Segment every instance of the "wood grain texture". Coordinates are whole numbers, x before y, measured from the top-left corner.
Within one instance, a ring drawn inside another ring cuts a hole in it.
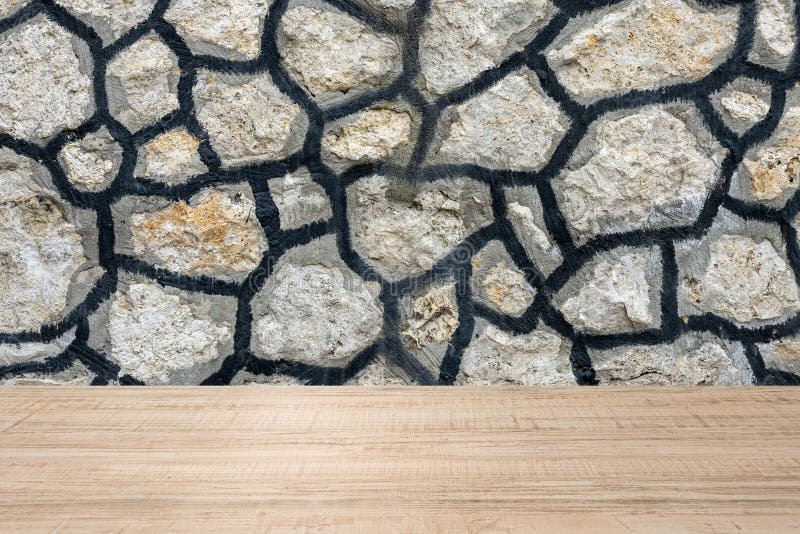
[[[514,531],[670,532],[797,531],[800,527],[800,388],[679,389],[319,388],[137,388],[71,389],[7,388],[0,391],[0,531],[107,531],[144,532],[216,530],[449,532]]]

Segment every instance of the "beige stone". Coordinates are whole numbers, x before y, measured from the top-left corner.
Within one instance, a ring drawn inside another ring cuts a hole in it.
[[[227,59],[253,59],[259,55],[263,23],[269,9],[269,0],[173,0],[164,16],[165,20],[175,25],[177,31],[186,40],[195,53],[213,53],[217,47],[220,53],[214,55],[225,55]]]
[[[455,299],[455,288],[453,284],[439,286],[435,286],[414,297],[410,308],[405,315],[401,330],[401,336],[408,347],[412,350],[424,348],[432,344],[447,342],[452,336],[459,324],[457,305]]]
[[[169,183],[185,181],[192,176],[203,173],[208,170],[201,160],[198,151],[200,141],[184,128],[177,128],[159,135],[142,146],[140,153],[144,162],[143,168],[140,176],[146,179]]]
[[[533,73],[527,69],[508,75],[483,93],[455,107],[453,121],[438,153],[448,160],[459,163],[472,163],[493,168],[517,170],[535,170],[544,165],[558,142],[565,133],[564,118],[557,103],[542,91]]]
[[[758,14],[756,25],[757,36],[761,39],[771,53],[782,58],[787,58],[792,54],[796,40],[796,33],[794,17],[792,11],[792,3],[779,0],[757,0]]]
[[[765,145],[750,152],[742,161],[742,165],[747,174],[749,180],[751,193],[755,199],[762,201],[770,201],[785,197],[788,193],[796,191],[800,185],[800,107],[796,106],[786,110],[775,132]]]
[[[91,133],[79,140],[68,143],[64,146],[59,154],[58,158],[69,180],[74,186],[91,191],[97,191],[106,187],[115,177],[121,163],[122,155],[122,147],[112,138],[107,129],[104,127],[96,132]]]
[[[255,204],[250,194],[239,190],[209,189],[199,193],[190,199],[190,203],[177,202],[153,213],[136,213],[131,218],[131,230],[134,247],[138,255],[151,254],[158,260],[158,266],[177,272],[193,275],[201,274],[228,279],[239,278],[256,267],[268,247],[266,238],[255,214]]]
[[[61,5],[93,27],[101,37],[106,45],[123,36],[126,32],[147,19],[156,4],[156,0],[57,0]]]
[[[422,28],[419,53],[421,72],[428,90],[441,94],[466,84],[482,72],[495,66],[507,56],[523,47],[526,41],[533,37],[536,28],[548,18],[553,6],[550,0],[433,0],[427,17]]]
[[[718,176],[718,166],[723,154],[719,146],[705,146],[682,119],[663,107],[651,106],[619,118],[600,118],[596,126],[596,133],[585,161],[570,164],[557,178],[555,187],[563,197],[562,210],[577,237],[584,239],[598,234],[674,225],[685,225],[694,222]]]
[[[484,185],[465,178],[450,179],[416,185],[404,184],[376,174],[360,180],[348,188],[348,208],[350,215],[350,233],[354,248],[366,259],[376,264],[386,276],[396,279],[427,270],[446,255],[471,232],[490,222],[492,216],[488,188]]]
[[[280,53],[285,66],[292,76],[314,96],[329,92],[346,93],[351,90],[381,86],[399,72],[401,65],[401,54],[399,45],[389,37],[375,34],[369,27],[357,20],[338,12],[303,6],[297,6],[288,9],[281,19],[279,30]]]
[[[683,297],[701,311],[714,313],[735,321],[745,323],[757,320],[772,320],[800,310],[800,300],[793,273],[786,261],[769,240],[755,241],[752,237],[741,235],[722,235],[709,245],[710,257],[702,275],[698,279],[692,276],[684,278],[681,282]]]
[[[493,241],[486,245],[483,249],[473,256],[472,263],[473,270],[472,281],[473,296],[478,300],[496,309],[502,313],[513,316],[519,316],[527,309],[534,299],[536,292],[528,283],[524,275],[514,264],[501,242]]]
[[[763,119],[769,111],[769,104],[757,96],[751,93],[734,90],[722,97],[720,101],[722,106],[734,119],[750,123],[754,123]]]
[[[90,115],[93,101],[90,75],[83,71],[77,53],[80,45],[68,32],[42,15],[38,15],[21,26],[0,36],[0,127],[0,131],[16,137],[37,141],[44,140],[63,130],[76,128]]]
[[[193,93],[198,105],[198,119],[208,133],[212,144],[225,166],[229,166],[285,157],[291,148],[292,133],[301,137],[308,123],[299,106],[275,86],[268,74],[261,74],[239,79],[201,70]]]
[[[332,217],[332,212],[329,199],[323,188],[312,181],[310,174],[307,169],[302,168],[278,178],[270,179],[269,184],[270,193],[279,213],[281,229],[286,230],[295,229],[314,222]]]
[[[322,148],[337,157],[355,162],[361,162],[372,161],[388,157],[397,149],[408,144],[411,136],[411,118],[407,112],[398,112],[387,109],[368,109],[355,115],[355,120],[329,132],[322,138]]]
[[[795,337],[778,340],[773,342],[760,344],[758,346],[766,367],[794,374],[800,376],[800,339]]]
[[[180,73],[176,56],[155,34],[151,33],[140,39],[113,58],[107,68],[107,83],[111,113],[131,131],[136,131],[178,108],[177,86]]]
[[[586,25],[574,23],[546,54],[548,61],[563,86],[571,93],[583,100],[588,101],[634,89],[654,89],[660,86],[697,80],[708,74],[721,63],[732,48],[736,38],[738,7],[728,7],[713,9],[702,9],[683,0],[636,0],[619,4]]]

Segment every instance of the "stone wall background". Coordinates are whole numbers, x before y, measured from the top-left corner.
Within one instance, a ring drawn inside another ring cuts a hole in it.
[[[0,0],[0,380],[7,384],[597,384],[800,384],[800,251],[797,233],[800,209],[800,5],[797,1],[565,0]]]

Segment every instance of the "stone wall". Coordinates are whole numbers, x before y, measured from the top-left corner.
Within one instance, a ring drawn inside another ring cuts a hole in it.
[[[800,2],[789,0],[46,0],[0,0],[0,380],[7,384],[308,384],[739,385],[800,383],[800,55],[798,48]]]

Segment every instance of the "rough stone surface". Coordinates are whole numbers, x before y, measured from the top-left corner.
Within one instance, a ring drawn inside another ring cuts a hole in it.
[[[735,42],[738,16],[738,8],[701,9],[683,0],[634,0],[615,7],[587,25],[575,24],[547,53],[547,60],[565,88],[580,99],[588,101],[634,89],[653,89],[660,86],[697,80],[708,74],[723,61]]]
[[[596,136],[586,159],[573,164],[558,177],[558,188],[562,193],[564,214],[576,235],[582,239],[601,233],[608,233],[669,225],[691,224],[699,213],[710,189],[716,182],[721,153],[709,151],[682,118],[662,107],[646,107],[630,115],[616,118],[600,118],[596,127]]]
[[[215,321],[208,315],[207,306],[196,306],[177,291],[169,291],[154,283],[133,283],[124,291],[118,291],[114,296],[111,304],[108,325],[111,344],[110,355],[121,367],[121,374],[128,374],[147,383],[164,384],[180,380],[181,375],[194,379],[198,369],[221,357],[220,349],[231,340],[233,332],[233,321]]]
[[[339,158],[356,162],[365,162],[388,157],[398,148],[408,144],[410,140],[412,122],[408,113],[395,111],[387,109],[370,109],[355,115],[355,120],[329,132],[322,138],[322,148]]]
[[[66,144],[59,155],[59,160],[70,182],[76,187],[90,191],[97,191],[106,187],[115,177],[122,161],[122,147],[112,138],[107,129],[103,128],[101,130],[89,134],[83,138]]]
[[[500,241],[492,241],[474,256],[472,260],[473,274],[472,280],[473,294],[480,301],[504,314],[515,316],[521,315],[532,302],[536,292],[528,283],[523,272],[516,267]]]
[[[422,73],[428,90],[441,94],[465,84],[481,72],[495,66],[514,51],[522,48],[526,39],[533,37],[536,28],[549,17],[553,2],[543,0],[432,0],[430,8],[430,13],[422,29],[419,53]]]
[[[0,35],[0,132],[35,141],[45,140],[62,130],[76,128],[90,115],[93,102],[90,77],[82,67],[78,54],[84,45],[55,23],[40,15],[17,28]]]
[[[439,152],[446,160],[486,165],[490,167],[517,170],[535,170],[543,165],[565,132],[564,119],[556,102],[543,93],[534,74],[527,70],[510,74],[485,92],[455,107],[453,119]]]
[[[557,335],[545,329],[538,329],[529,334],[513,335],[505,332],[490,324],[484,327],[474,338],[464,353],[456,383],[462,385],[566,386],[575,384],[566,343]]]
[[[129,30],[148,18],[156,4],[156,0],[58,0],[58,3],[68,9],[71,13],[80,18],[95,29],[106,44],[121,37]]]
[[[793,52],[797,36],[794,19],[792,2],[783,0],[757,0],[758,13],[756,27],[756,44],[753,56],[756,61],[763,60],[762,55],[772,56],[783,59],[789,57]]]
[[[619,252],[613,252],[601,257],[592,265],[584,267],[585,277],[577,293],[567,298],[560,307],[565,319],[578,328],[596,334],[613,333],[623,331],[635,331],[657,326],[658,318],[653,309],[653,291],[650,286],[648,272],[654,269],[647,264],[654,260],[655,252],[623,250]]]
[[[40,326],[56,321],[65,308],[71,279],[86,260],[82,240],[77,228],[67,217],[55,191],[49,191],[34,184],[33,161],[12,154],[6,149],[0,149],[0,270],[3,274],[0,278],[0,332],[38,331]]]
[[[486,186],[463,178],[445,180],[413,186],[393,181],[387,177],[376,175],[358,181],[348,189],[348,210],[352,213],[350,230],[354,248],[366,258],[377,265],[386,276],[393,278],[408,276],[428,269],[449,253],[470,233],[486,223],[491,217],[489,195]]]
[[[194,93],[199,109],[197,117],[208,133],[211,142],[224,164],[229,166],[284,157],[293,148],[291,140],[304,134],[307,120],[298,106],[275,86],[268,74],[237,78],[204,71],[200,71]]]
[[[140,169],[139,176],[145,179],[168,183],[181,182],[195,175],[201,174],[207,171],[207,167],[203,163],[198,152],[200,141],[184,128],[178,128],[161,134],[144,144],[140,151],[140,160],[137,164]]]
[[[305,89],[315,96],[331,92],[347,93],[352,90],[380,86],[396,75],[400,67],[400,46],[388,37],[375,34],[369,27],[355,19],[337,12],[304,6],[289,8],[281,19],[279,34],[282,60],[290,73]]]
[[[107,69],[107,86],[112,114],[130,130],[136,131],[178,108],[177,89],[179,74],[177,58],[173,53],[156,35],[151,33],[124,50],[111,60]]]
[[[321,265],[309,265],[297,266],[288,264],[278,268],[256,298],[260,300],[262,311],[254,321],[253,343],[255,352],[263,358],[274,360],[287,359],[317,365],[342,366],[375,341],[382,331],[382,306],[377,297],[378,288],[363,281],[350,271],[339,267],[328,267]]]
[[[332,213],[329,199],[323,188],[312,181],[310,174],[307,169],[300,169],[269,181],[269,187],[273,201],[278,209],[281,228],[285,230],[295,229],[314,222],[330,218]]]
[[[176,0],[171,3],[164,16],[165,20],[175,25],[178,32],[196,53],[207,53],[223,56],[227,59],[253,59],[259,55],[261,41],[260,37],[264,19],[269,11],[269,0]]]
[[[746,385],[753,383],[752,373],[747,367],[746,359],[739,348],[737,353],[715,340],[691,339],[684,338],[672,344],[649,346],[638,346],[612,351],[596,351],[591,354],[594,367],[601,385],[670,386],[697,386],[708,385],[723,386]]]
[[[22,5],[27,3],[27,0],[0,0],[0,17],[6,17],[14,14]]]
[[[800,185],[800,106],[787,109],[774,135],[769,139],[765,145],[749,153],[742,162],[742,166],[749,181],[751,194],[756,200],[765,201],[784,199],[790,194],[796,191]]]
[[[458,326],[458,308],[454,296],[455,286],[451,284],[442,286],[435,286],[413,298],[410,307],[405,310],[403,326],[401,334],[406,344],[413,350],[427,347],[428,345],[446,342],[450,339]]]
[[[755,241],[752,237],[741,235],[722,235],[709,245],[709,260],[701,277],[688,276],[681,281],[681,289],[684,298],[700,311],[718,314],[731,320],[744,323],[756,320],[768,320],[780,318],[784,314],[800,310],[800,300],[796,283],[792,271],[784,258],[769,240]]]
[[[513,227],[515,234],[528,256],[539,270],[547,275],[563,261],[559,248],[553,241],[546,231],[541,200],[535,188],[528,186],[525,187],[513,187],[505,189],[505,196],[507,203],[507,218]]]
[[[796,336],[794,337],[780,340],[769,343],[758,344],[759,351],[764,361],[766,368],[791,373],[800,377],[800,339]]]
[[[256,267],[268,247],[265,235],[255,215],[255,205],[249,191],[217,188],[204,191],[192,197],[189,203],[177,202],[155,212],[134,214],[131,219],[131,228],[134,247],[137,254],[154,256],[158,261],[157,265],[173,271],[188,274],[203,274],[227,279],[240,277]]]
[[[769,110],[769,103],[752,94],[734,90],[727,95],[721,98],[721,103],[724,109],[735,119],[752,123],[758,122],[764,118]]]
[[[73,329],[68,332],[58,337],[54,340],[50,342],[32,342],[22,343],[0,344],[0,367],[10,365],[34,362],[40,362],[48,358],[55,357],[64,351],[75,339],[75,331]]]

